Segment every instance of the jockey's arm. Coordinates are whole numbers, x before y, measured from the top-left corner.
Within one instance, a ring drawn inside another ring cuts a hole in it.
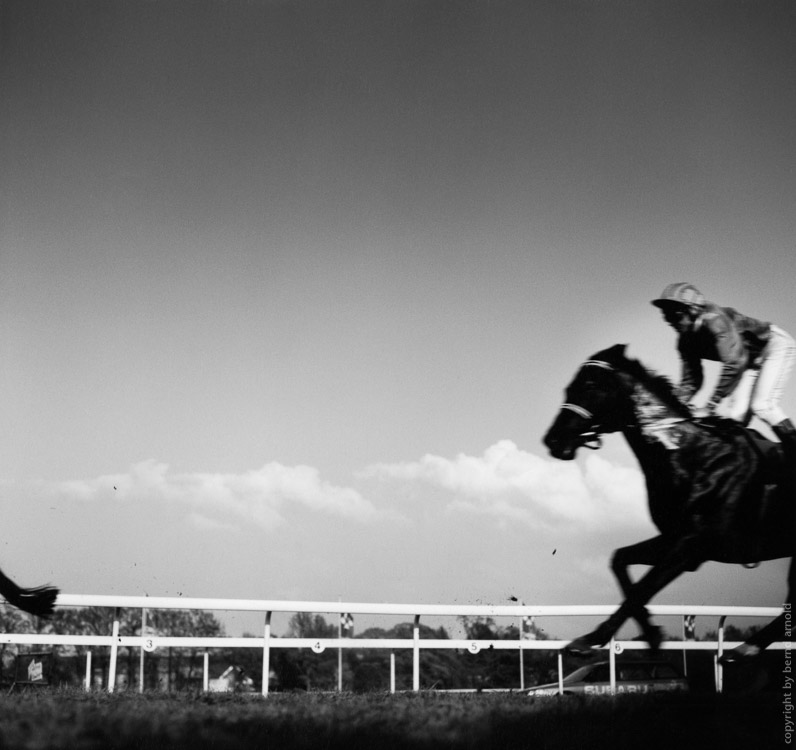
[[[698,392],[702,385],[704,376],[701,358],[694,352],[683,346],[679,346],[679,351],[681,359],[681,375],[680,382],[676,390],[676,394],[680,400],[686,403]]]
[[[709,407],[715,407],[735,390],[747,366],[747,353],[742,338],[729,319],[721,316],[710,316],[704,323],[713,335],[717,357],[722,365],[717,384],[709,400]]]

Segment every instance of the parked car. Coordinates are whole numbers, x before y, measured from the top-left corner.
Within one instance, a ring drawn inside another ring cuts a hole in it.
[[[665,660],[617,659],[615,676],[616,694],[633,693],[646,693],[660,691],[685,691],[689,689],[688,681],[673,663]],[[563,694],[610,695],[610,662],[606,660],[592,663],[579,668],[563,678]],[[559,684],[557,682],[536,686],[527,691],[529,696],[559,695]]]

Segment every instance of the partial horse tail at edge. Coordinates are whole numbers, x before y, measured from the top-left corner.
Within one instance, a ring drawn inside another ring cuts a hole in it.
[[[49,586],[43,586],[31,588],[23,588],[17,585],[0,571],[0,593],[9,604],[33,615],[45,618],[52,616],[59,591],[56,587]]]

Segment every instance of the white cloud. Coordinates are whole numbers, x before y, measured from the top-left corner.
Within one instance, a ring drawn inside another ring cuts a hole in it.
[[[208,517],[199,513],[190,513],[187,520],[198,529],[205,531],[234,531],[236,527],[232,524],[226,523],[222,521]]]
[[[511,440],[502,440],[488,448],[482,456],[458,455],[452,459],[427,454],[418,461],[393,464],[376,464],[365,469],[360,475],[386,481],[417,482],[441,488],[456,496],[448,505],[448,510],[494,516],[502,522],[520,522],[532,526],[556,526],[566,523],[575,526],[592,525],[640,524],[646,517],[646,498],[643,479],[639,470],[616,466],[596,455],[587,456],[584,472],[578,462],[564,462],[543,458],[519,449]]]
[[[407,489],[436,488],[450,496],[440,508],[449,514],[487,516],[503,527],[516,524],[538,529],[579,529],[642,525],[647,518],[643,480],[638,470],[615,465],[593,453],[582,462],[560,462],[521,450],[511,440],[502,440],[487,448],[481,456],[460,454],[450,459],[429,454],[414,462],[373,465],[358,473],[358,478],[379,481],[380,503],[396,505]],[[254,524],[269,531],[288,521],[298,508],[364,523],[378,519],[405,520],[396,512],[377,508],[354,487],[333,485],[321,478],[317,469],[306,465],[286,466],[273,461],[259,469],[240,473],[174,473],[166,463],[149,460],[133,465],[128,472],[81,480],[41,483],[38,489],[50,497],[66,497],[84,502],[113,499],[137,503],[180,504],[189,507],[188,521],[201,528],[228,528],[235,524]],[[434,523],[427,514],[422,523]]]
[[[193,518],[196,523],[201,516],[205,525],[228,523],[230,514],[255,523],[266,529],[271,529],[283,522],[286,514],[295,506],[340,516],[353,521],[370,521],[380,515],[373,505],[354,489],[336,486],[322,480],[315,468],[302,465],[288,467],[273,461],[259,469],[238,474],[204,473],[171,473],[167,464],[149,460],[133,465],[127,474],[107,475],[91,479],[44,483],[41,488],[49,494],[84,501],[113,497],[121,500],[175,502],[185,503],[193,507]]]
[[[586,460],[584,482],[599,506],[607,515],[612,516],[628,512],[632,519],[648,517],[647,508],[647,492],[644,478],[639,469],[615,465],[596,454],[590,454]]]

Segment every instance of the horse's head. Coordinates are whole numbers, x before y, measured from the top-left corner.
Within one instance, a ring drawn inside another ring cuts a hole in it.
[[[618,363],[625,360],[625,345],[617,345],[600,352],[584,362],[565,391],[565,400],[559,412],[544,438],[544,442],[553,457],[564,460],[573,460],[579,447],[600,448],[600,435],[620,429],[622,414],[619,403],[620,384],[616,372]]]

